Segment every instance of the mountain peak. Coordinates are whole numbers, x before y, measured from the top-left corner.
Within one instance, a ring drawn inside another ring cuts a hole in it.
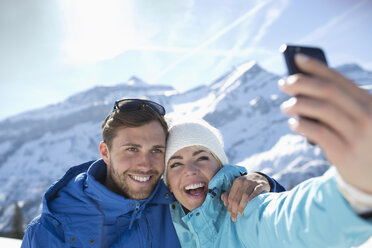
[[[125,82],[126,85],[133,86],[147,86],[148,84],[144,81],[136,76],[131,76],[133,77],[129,78],[127,82]]]
[[[360,66],[354,63],[348,63],[350,64],[345,64],[337,67],[336,69],[341,72],[343,73],[356,72],[364,71]]]
[[[222,91],[226,90],[227,88],[231,88],[231,86],[235,87],[242,83],[248,83],[252,80],[250,79],[256,78],[259,74],[263,73],[268,72],[261,67],[257,62],[253,61],[249,61],[241,64],[233,68],[232,71],[226,74],[222,77],[212,83],[211,86],[212,89],[218,89]]]
[[[244,73],[255,74],[265,70],[255,61],[248,61],[250,62],[246,62],[239,65],[234,68],[234,71],[240,74],[246,74]]]
[[[255,61],[248,61],[250,62],[246,62],[241,64],[236,67],[236,70],[242,70],[247,71],[253,68],[257,65],[257,62]]]
[[[261,73],[269,73],[264,69],[255,61],[251,61],[249,62],[243,63],[238,66],[234,68],[234,74],[238,74],[242,76],[243,77],[252,77],[256,76]]]

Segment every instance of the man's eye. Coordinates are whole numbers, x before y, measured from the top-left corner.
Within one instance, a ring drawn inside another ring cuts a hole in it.
[[[177,162],[172,164],[171,163],[170,168],[175,168],[183,164]]]
[[[164,152],[160,149],[154,149],[153,148],[152,153],[162,153]]]
[[[209,157],[207,156],[202,156],[198,158],[198,162],[199,161],[209,160]]]
[[[130,151],[134,151],[133,152],[137,151],[137,148],[133,147],[130,147],[126,150]]]

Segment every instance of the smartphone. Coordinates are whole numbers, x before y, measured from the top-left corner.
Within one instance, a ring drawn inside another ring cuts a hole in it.
[[[294,58],[295,54],[300,53],[316,59],[322,62],[326,65],[327,65],[327,61],[324,53],[322,49],[317,47],[312,47],[298,46],[283,44],[279,49],[282,54],[283,54],[285,60],[286,66],[287,64],[288,75],[292,75],[298,73],[308,74],[303,72],[295,65]],[[312,118],[301,116],[303,118],[316,122],[318,122],[318,120]],[[311,145],[315,145],[314,142],[308,140],[308,141]]]
[[[279,50],[284,56],[285,61],[287,66],[288,74],[288,75],[292,75],[298,73],[302,73],[307,74],[298,69],[294,62],[294,58],[295,54],[300,53],[316,59],[322,62],[327,65],[327,61],[324,53],[322,49],[317,47],[311,47],[299,46],[283,44],[280,48]]]

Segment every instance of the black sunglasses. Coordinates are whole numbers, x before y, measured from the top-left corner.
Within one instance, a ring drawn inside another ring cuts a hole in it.
[[[143,106],[147,106],[160,115],[164,116],[166,112],[164,107],[161,105],[155,102],[149,100],[137,99],[124,99],[116,101],[115,100],[115,104],[109,118],[111,118],[112,114],[115,112],[115,109],[119,109],[121,111],[133,111],[141,109]]]

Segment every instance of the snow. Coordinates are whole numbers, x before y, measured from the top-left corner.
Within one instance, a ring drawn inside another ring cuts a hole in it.
[[[100,86],[74,95],[63,102],[16,116],[4,121],[0,122],[0,188],[0,231],[7,230],[14,211],[13,207],[15,202],[22,203],[25,224],[40,212],[42,196],[48,186],[64,174],[69,167],[87,161],[99,158],[98,146],[101,139],[100,124],[112,107],[114,101],[121,98],[138,98],[145,97],[163,104],[168,113],[166,118],[175,119],[182,117],[191,118],[202,117],[220,130],[224,137],[225,149],[231,163],[243,165],[250,171],[262,171],[275,178],[286,187],[290,188],[306,179],[323,174],[330,166],[318,146],[311,146],[303,136],[292,133],[287,124],[287,117],[280,112],[279,105],[289,97],[278,90],[277,83],[279,76],[263,70],[257,63],[247,62],[228,72],[212,83],[178,94],[172,87],[148,84],[135,77],[131,78],[127,83],[106,87]],[[339,67],[350,78],[367,88],[371,86],[372,74],[357,66]]]
[[[357,248],[372,248],[372,238],[369,239],[369,240],[362,245]]]
[[[21,245],[22,241],[17,239],[6,238],[0,237],[0,247],[5,248],[19,248]]]

